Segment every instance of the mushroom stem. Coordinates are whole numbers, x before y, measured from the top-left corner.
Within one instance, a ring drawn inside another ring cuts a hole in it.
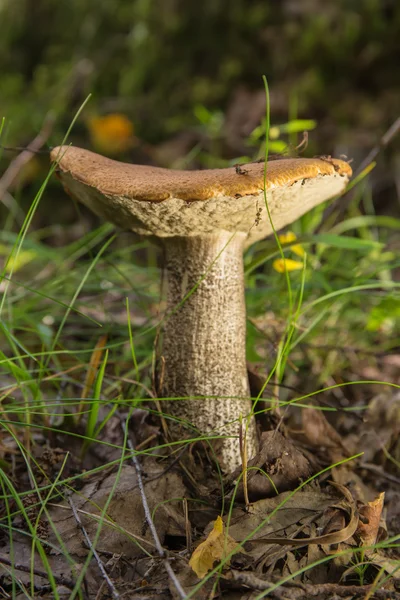
[[[173,439],[180,439],[188,422],[193,425],[200,434],[214,434],[226,436],[215,443],[216,454],[223,470],[232,470],[241,464],[239,436],[239,416],[248,416],[251,406],[245,352],[246,320],[244,293],[243,250],[246,234],[220,231],[216,234],[191,237],[175,237],[165,239],[168,292],[168,313],[164,331],[162,352],[164,361],[162,395],[167,398],[184,398],[176,401],[165,400],[163,412],[181,420],[178,424],[169,419],[168,426]],[[247,435],[247,453],[251,458],[258,449],[255,419],[250,417]]]

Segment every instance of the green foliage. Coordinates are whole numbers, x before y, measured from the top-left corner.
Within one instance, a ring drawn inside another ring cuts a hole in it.
[[[261,74],[267,73],[271,88],[284,102],[272,102],[272,111],[279,121],[288,114],[289,95],[295,91],[299,102],[299,114],[320,117],[328,114],[336,129],[376,128],[379,132],[397,116],[398,106],[399,72],[397,68],[398,42],[400,31],[400,5],[396,0],[355,2],[351,0],[339,0],[328,4],[320,0],[308,2],[270,1],[216,0],[167,0],[160,2],[145,0],[105,0],[99,3],[92,0],[3,0],[0,6],[2,33],[0,40],[0,70],[2,74],[2,110],[9,120],[9,139],[13,142],[31,137],[38,129],[47,110],[55,109],[60,116],[53,140],[59,141],[60,133],[71,120],[73,112],[90,91],[94,95],[89,109],[94,112],[123,111],[134,121],[139,137],[154,142],[196,123],[197,106],[205,106],[207,110],[223,108],[239,84],[258,90],[261,85]],[[74,135],[80,137],[84,131],[78,129]],[[327,145],[331,148],[332,136]]]

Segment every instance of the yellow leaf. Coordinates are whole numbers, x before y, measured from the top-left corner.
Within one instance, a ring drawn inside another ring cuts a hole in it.
[[[203,578],[213,567],[214,562],[221,560],[233,551],[237,552],[242,550],[232,537],[226,534],[224,524],[221,517],[218,516],[211,531],[205,541],[200,544],[194,551],[190,559],[189,564],[199,579]]]
[[[88,127],[92,143],[97,150],[107,152],[110,154],[115,154],[126,151],[133,146],[134,140],[134,130],[133,123],[123,114],[116,113],[98,117],[92,117],[88,122]]]
[[[284,273],[286,269],[288,272],[292,271],[299,270],[303,269],[303,263],[301,262],[290,259],[281,259],[281,258],[273,261],[272,267],[279,273]]]

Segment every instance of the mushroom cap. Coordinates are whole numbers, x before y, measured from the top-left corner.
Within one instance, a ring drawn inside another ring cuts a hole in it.
[[[278,230],[297,219],[308,210],[343,191],[352,172],[349,164],[341,160],[328,158],[292,158],[269,161],[264,181],[264,163],[250,163],[243,166],[239,174],[235,168],[183,171],[118,162],[81,148],[70,146],[63,146],[52,149],[51,160],[57,162],[58,173],[66,190],[100,216],[125,229],[130,229],[139,233],[161,237],[204,235],[212,235],[220,230],[239,231],[247,234],[249,244],[272,233],[272,228],[265,209],[264,186],[266,191],[267,202],[274,226]],[[255,218],[261,208],[261,220]]]

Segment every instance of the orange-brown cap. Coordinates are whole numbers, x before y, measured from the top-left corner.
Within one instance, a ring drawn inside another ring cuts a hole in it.
[[[262,238],[272,232],[265,210],[261,225],[254,227],[257,209],[264,207],[264,163],[247,163],[239,173],[233,168],[185,171],[122,163],[80,148],[63,145],[52,150],[51,159],[58,162],[58,169],[62,182],[72,195],[87,205],[97,214],[126,229],[163,237],[179,235],[195,235],[210,234],[219,229],[249,231],[249,241]],[[292,222],[314,206],[342,192],[352,172],[349,164],[339,159],[299,158],[289,158],[268,162],[265,183],[267,200],[276,230]]]

